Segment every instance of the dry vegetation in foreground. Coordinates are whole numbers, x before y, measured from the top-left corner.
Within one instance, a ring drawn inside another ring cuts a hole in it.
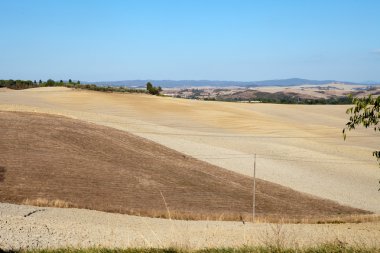
[[[374,214],[357,214],[353,215],[339,215],[320,217],[312,217],[314,216],[300,218],[294,217],[295,218],[284,217],[280,215],[274,216],[260,215],[255,218],[255,223],[280,223],[287,224],[285,223],[296,224],[332,224],[355,223],[375,222],[380,220],[380,215]],[[164,211],[150,210],[146,210],[141,212],[132,210],[125,209],[125,214],[147,217],[161,218],[179,220],[205,220],[228,221],[239,221],[252,222],[253,220],[251,214],[243,214],[245,215],[229,213],[225,214],[221,213],[220,214],[212,213],[197,213],[178,211],[172,211],[168,210]],[[70,202],[57,199],[53,200],[50,200],[42,198],[32,199],[25,199],[21,204],[41,207],[70,208],[81,208],[81,207]]]
[[[42,114],[6,112],[0,112],[0,127],[4,133],[0,137],[0,165],[3,169],[2,175],[3,181],[0,186],[0,201],[18,204],[22,203],[39,206],[74,207],[144,216],[191,220],[250,220],[252,207],[252,179],[246,176],[240,175],[192,158],[158,144],[122,131],[62,117]],[[307,195],[279,185],[262,180],[257,180],[257,209],[258,219],[264,221],[282,221],[301,222],[307,220],[311,222],[330,222],[341,221],[335,217],[358,217],[369,212],[340,205],[335,202]]]
[[[29,205],[41,207],[47,207],[66,208],[74,208],[79,207],[69,202],[57,199],[53,200],[49,200],[44,198],[38,198],[36,199],[30,200],[32,199],[27,199],[23,201],[22,200],[22,204],[27,205]]]
[[[380,248],[372,248],[364,246],[347,246],[338,242],[336,242],[305,248],[294,248],[278,247],[275,245],[260,247],[251,247],[229,248],[209,248],[197,250],[192,250],[180,248],[138,248],[120,249],[98,248],[72,248],[50,249],[21,250],[0,250],[0,252],[13,253],[231,253],[302,253],[375,253],[380,251]]]

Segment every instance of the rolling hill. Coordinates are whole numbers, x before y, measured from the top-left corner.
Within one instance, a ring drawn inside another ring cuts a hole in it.
[[[252,178],[211,165],[130,133],[69,118],[45,114],[18,112],[0,112],[0,128],[3,132],[0,136],[0,202],[40,204],[45,200],[47,205],[53,205],[57,201],[71,207],[85,208],[106,211],[156,217],[166,217],[188,219],[240,219],[250,215],[252,208]],[[282,186],[262,180],[257,181],[257,211],[259,216],[268,218],[279,217],[291,218],[320,217],[348,214],[359,214],[368,212],[340,205],[335,202],[304,194]]]
[[[287,79],[264,80],[260,81],[232,81],[210,80],[129,80],[113,81],[93,82],[89,82],[100,86],[104,85],[117,86],[140,87],[145,87],[146,83],[150,82],[157,86],[160,86],[166,88],[177,88],[200,87],[204,86],[217,87],[226,87],[230,86],[247,87],[275,86],[292,86],[309,84],[310,85],[320,85],[332,83],[359,84],[354,82],[331,80],[313,80],[297,78],[289,78]]]

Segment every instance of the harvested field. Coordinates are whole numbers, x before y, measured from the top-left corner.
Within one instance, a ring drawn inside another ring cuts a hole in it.
[[[75,90],[59,87],[49,87],[15,91],[10,89],[0,93],[0,110],[40,112],[63,115],[126,131],[148,139],[185,154],[229,170],[252,177],[253,153],[257,153],[257,176],[262,179],[323,198],[333,200],[345,205],[380,213],[378,186],[378,180],[380,173],[376,160],[372,155],[372,151],[378,149],[379,135],[371,129],[367,131],[360,129],[348,134],[347,140],[343,141],[341,131],[347,121],[346,110],[348,106],[342,105],[284,105],[228,103],[167,98],[133,94],[118,94]]]
[[[3,132],[0,136],[0,179],[0,202],[85,208],[106,211],[158,217],[167,217],[187,219],[239,219],[250,214],[252,207],[252,178],[211,165],[150,141],[126,132],[73,119],[45,114],[13,112],[0,112],[0,128]],[[271,218],[283,217],[287,218],[326,217],[337,215],[363,214],[368,212],[340,205],[335,202],[300,193],[288,188],[262,180],[257,181],[257,211],[259,216]]]
[[[219,221],[194,221],[170,220],[140,217],[88,210],[50,208],[52,207],[37,207],[0,203],[0,245],[2,249],[21,249],[47,248],[51,249],[68,247],[73,248],[99,247],[116,248],[139,247],[149,248],[154,247],[177,247],[183,249],[194,249],[216,247],[269,246],[295,247],[298,253],[300,247],[306,247],[329,243],[337,243],[341,246],[369,247],[380,247],[380,222],[335,224],[286,224],[250,223]],[[321,252],[347,252],[341,247],[336,251],[318,251]]]

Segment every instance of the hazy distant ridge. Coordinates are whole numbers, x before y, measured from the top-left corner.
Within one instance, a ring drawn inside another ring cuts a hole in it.
[[[291,86],[308,84],[315,85],[320,85],[332,83],[336,83],[355,84],[359,84],[357,83],[345,81],[329,80],[313,80],[297,78],[291,78],[289,79],[285,79],[269,80],[259,81],[253,82],[256,84],[254,85],[263,86],[268,86],[272,85],[279,86]]]
[[[157,86],[160,86],[165,88],[182,87],[199,87],[203,86],[222,87],[233,86],[246,87],[269,86],[292,86],[308,84],[315,85],[320,85],[332,83],[359,84],[357,83],[344,81],[330,80],[312,80],[297,78],[292,78],[288,79],[279,79],[273,80],[253,81],[246,82],[236,81],[224,81],[202,80],[134,80],[112,81],[92,82],[92,83],[103,86],[104,85],[117,86],[140,87],[144,87],[147,82],[150,82]]]

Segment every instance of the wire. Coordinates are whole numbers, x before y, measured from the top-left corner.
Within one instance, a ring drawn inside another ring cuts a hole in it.
[[[204,129],[202,128],[209,129],[213,129],[217,128],[221,130],[226,129],[242,129],[253,128],[257,128],[253,125],[237,126],[233,127],[221,126],[222,127],[214,126],[190,126],[186,125],[170,124],[149,123],[133,123],[129,122],[113,121],[105,121],[108,123],[124,124],[128,125],[145,126],[158,126],[171,127],[175,128],[176,127],[181,128],[185,128]],[[323,128],[317,127],[300,127],[297,129],[306,130],[315,130],[328,129],[332,130],[336,128],[332,127],[321,127]],[[283,131],[283,130],[287,131],[291,130],[289,128],[285,128],[281,129],[278,128],[274,131]],[[341,131],[340,129],[339,132]]]
[[[269,136],[247,135],[227,135],[205,134],[185,134],[179,133],[157,132],[145,132],[147,131],[139,132],[138,131],[134,132],[133,131],[130,133],[139,134],[154,134],[159,135],[176,136],[180,136],[201,137],[213,137],[234,138],[242,138],[242,137],[262,139],[333,139],[340,138],[342,137],[334,136],[335,137],[329,136]],[[374,135],[364,135],[360,136],[349,136],[349,138],[372,138],[377,137]]]
[[[302,162],[315,163],[350,164],[367,164],[371,162],[371,160],[357,160],[346,162],[342,159],[330,159],[326,158],[315,160],[317,159],[303,159],[307,157],[297,157],[287,156],[289,157],[281,156],[273,156],[261,154],[257,154],[257,157],[267,160],[289,161],[294,162]],[[207,155],[187,154],[181,154],[185,158],[192,158],[200,160],[217,160],[240,159],[253,159],[253,155],[244,155],[225,157],[227,156],[211,156]],[[167,159],[167,156],[161,155],[154,155],[146,152],[140,151],[145,155],[149,156],[153,158],[160,158]]]
[[[343,160],[342,158],[340,161],[338,159],[333,162],[331,160],[325,159],[317,160],[293,159],[270,157],[266,157],[259,154],[258,153],[258,158],[261,158],[267,160],[289,161],[294,162],[300,162],[319,163],[330,163],[337,164],[367,164],[371,161],[369,160],[358,160],[347,162],[339,162]],[[194,156],[194,158],[200,159],[217,160],[236,159],[253,159],[253,156],[249,156],[231,157],[206,157],[208,156],[202,157]]]
[[[254,155],[242,154],[223,154],[222,153],[223,157],[218,156],[214,156],[199,154],[192,154],[190,155],[199,158],[205,158],[209,159],[218,158],[224,159],[235,158],[252,158],[253,156]],[[260,157],[265,158],[269,158],[282,159],[280,158],[288,159],[289,157],[295,159],[302,160],[309,159],[310,161],[310,157],[308,157],[302,156],[304,157],[296,156],[291,156],[275,155],[271,155],[255,153]],[[320,158],[324,161],[342,161],[345,159],[343,158]],[[370,162],[370,160],[367,160],[362,159],[358,160],[355,160],[355,162],[359,161],[360,162]],[[319,160],[314,160],[317,161],[321,161]]]

